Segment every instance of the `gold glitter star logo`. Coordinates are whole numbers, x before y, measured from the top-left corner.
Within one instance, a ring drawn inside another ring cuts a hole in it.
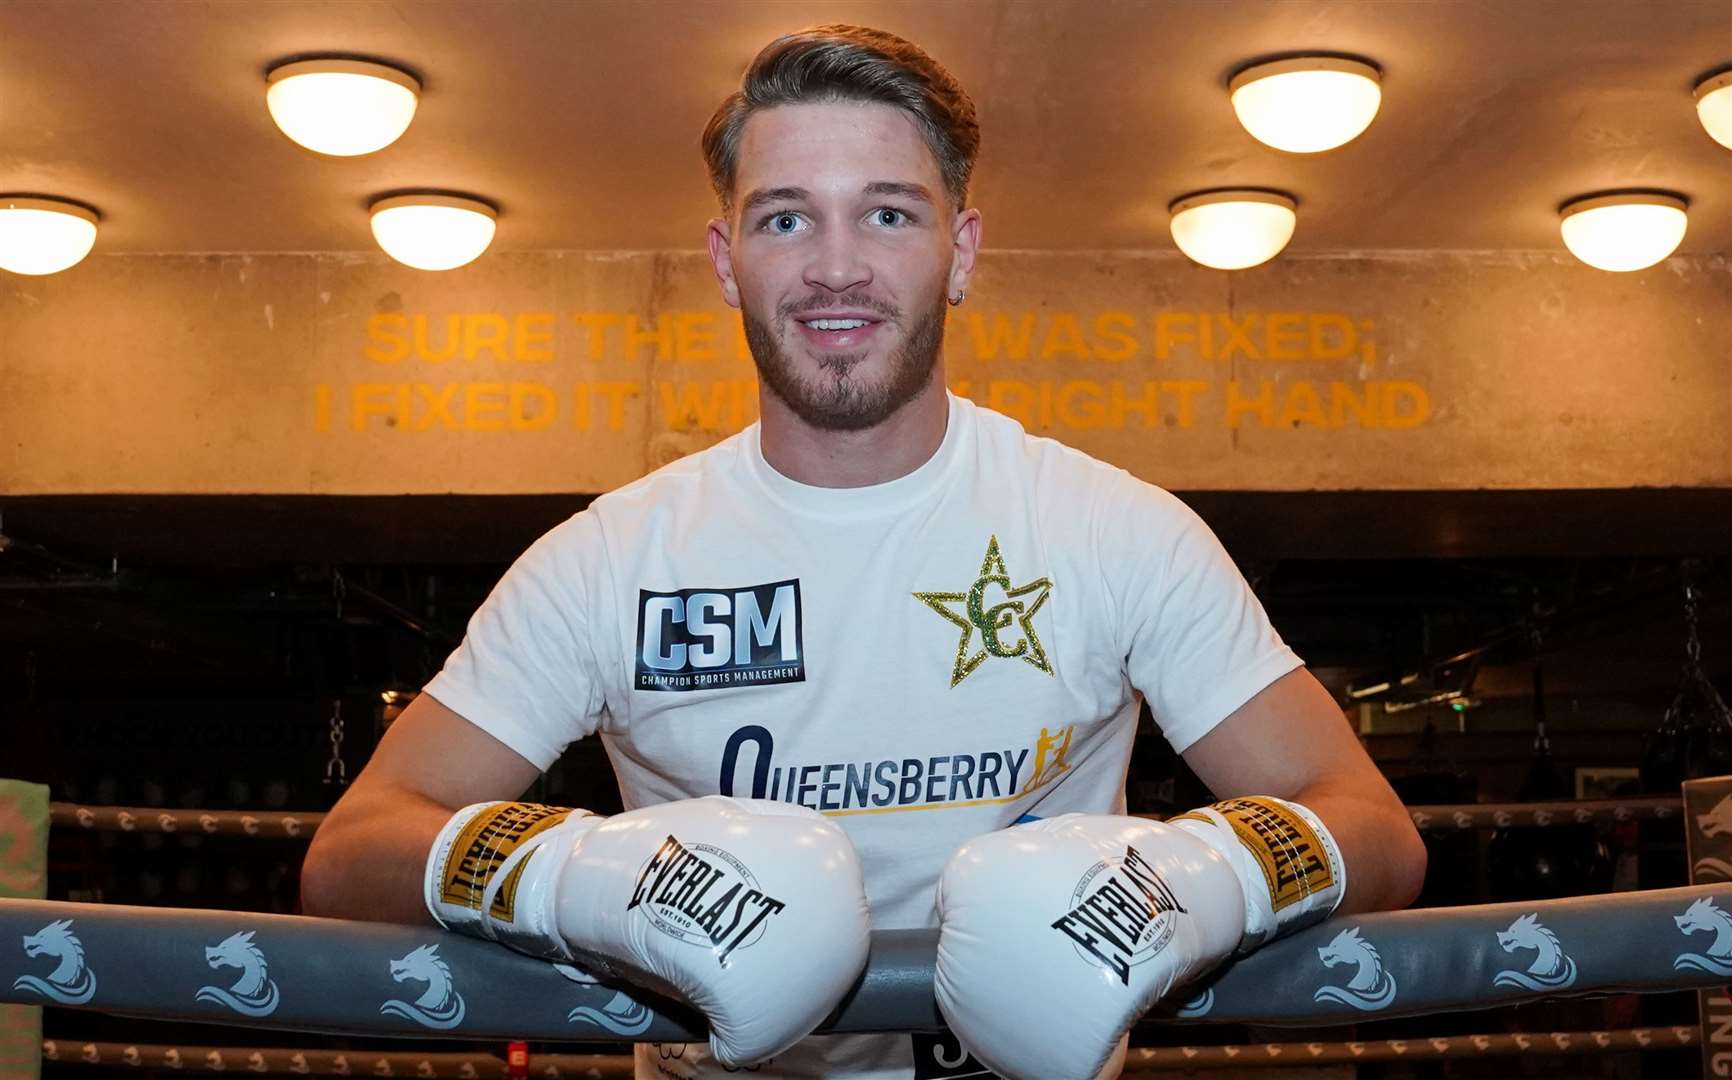
[[[961,631],[950,685],[954,689],[989,657],[1018,658],[1050,676],[1054,673],[1034,628],[1034,617],[1047,600],[1053,587],[1048,578],[1040,578],[1013,588],[996,537],[991,536],[979,575],[967,592],[918,592],[911,594]],[[1020,634],[1007,641],[1006,632],[1019,627]],[[971,653],[977,634],[982,645]]]

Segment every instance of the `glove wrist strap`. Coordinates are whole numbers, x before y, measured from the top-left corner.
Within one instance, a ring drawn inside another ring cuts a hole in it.
[[[445,824],[432,845],[424,877],[424,900],[435,921],[448,930],[497,941],[515,949],[546,958],[568,960],[572,957],[552,918],[552,894],[564,860],[556,849],[601,820],[587,811],[519,802],[484,802],[462,808]]]
[[[1245,898],[1246,929],[1235,955],[1247,954],[1271,940],[1328,918],[1339,904],[1346,886],[1345,866],[1335,840],[1315,814],[1302,805],[1267,795],[1226,800],[1170,819],[1169,823],[1198,837],[1225,856],[1239,878]]]

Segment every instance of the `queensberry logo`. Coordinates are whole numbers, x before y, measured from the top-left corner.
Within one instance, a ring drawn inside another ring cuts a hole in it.
[[[639,591],[635,688],[654,691],[685,691],[805,681],[801,632],[802,612],[798,579],[738,588],[688,589],[671,592]]]
[[[776,754],[774,735],[764,725],[752,724],[737,728],[728,738],[721,757],[718,787],[720,794],[796,803],[827,814],[851,814],[966,806],[1013,802],[1070,774],[1068,758],[1073,726],[1052,731],[1043,727],[1033,747],[1008,747],[915,758],[890,757],[850,761],[804,762]]]

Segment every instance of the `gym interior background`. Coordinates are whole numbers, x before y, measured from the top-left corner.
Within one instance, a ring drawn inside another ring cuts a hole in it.
[[[1732,9],[1721,1],[1040,3],[519,2],[134,4],[0,0],[0,191],[74,199],[100,215],[94,252],[48,277],[0,273],[0,774],[50,785],[55,800],[102,805],[319,810],[331,805],[398,709],[438,667],[492,583],[528,542],[602,492],[729,435],[754,418],[752,368],[698,246],[712,207],[696,135],[759,44],[814,21],[858,21],[907,35],[952,68],[977,99],[986,136],[972,201],[984,210],[987,251],[967,304],[951,314],[945,350],[953,389],[1178,493],[1210,523],[1410,805],[1676,792],[1681,776],[1732,772],[1732,732],[1702,687],[1732,688],[1732,152],[1703,132],[1690,91],[1732,60]],[[301,843],[57,830],[50,845],[50,898],[293,912]],[[1427,834],[1433,858],[1422,904],[1458,904],[1683,884],[1682,830],[1651,825]],[[395,63],[422,85],[415,121],[392,147],[353,160],[312,154],[282,136],[265,108],[266,71],[286,59],[334,52]],[[1366,133],[1340,149],[1306,156],[1263,147],[1235,119],[1226,86],[1245,64],[1307,51],[1359,57],[1380,69],[1384,103]],[[1581,194],[1637,188],[1685,196],[1690,228],[1673,255],[1644,270],[1613,274],[1582,264],[1559,240],[1559,208]],[[1287,192],[1299,224],[1280,255],[1248,270],[1209,270],[1174,248],[1168,207],[1185,194],[1225,186]],[[374,245],[366,208],[383,193],[464,192],[497,211],[498,235],[481,258],[446,273],[404,267]],[[1693,994],[1361,1025],[1364,1034],[1695,1022]],[[1154,736],[1141,739],[1128,782],[1132,811],[1159,814],[1206,800],[1195,780]],[[577,744],[533,789],[534,797],[607,811],[618,797],[598,743]],[[1697,1069],[1694,1050],[1523,1063],[1524,1075],[1673,1076]],[[51,1009],[46,1029],[62,1037],[222,1042],[208,1031]],[[1423,1075],[1503,1075],[1466,1062]],[[1413,1066],[1363,1066],[1359,1075],[1416,1076]]]

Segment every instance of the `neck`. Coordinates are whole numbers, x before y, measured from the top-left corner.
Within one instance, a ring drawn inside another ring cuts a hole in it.
[[[761,444],[764,460],[780,474],[804,485],[831,488],[863,487],[888,482],[912,472],[936,454],[946,432],[948,405],[940,367],[935,366],[933,377],[919,393],[879,425],[856,431],[837,431],[814,428],[801,419],[767,388],[760,388]]]

